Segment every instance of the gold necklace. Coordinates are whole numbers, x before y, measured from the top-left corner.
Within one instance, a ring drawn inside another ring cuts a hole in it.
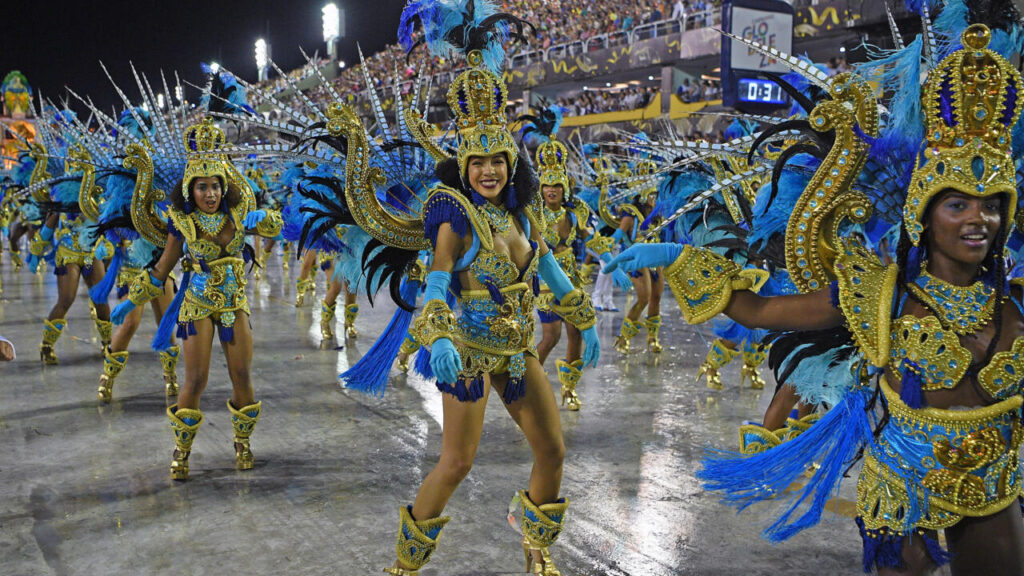
[[[511,217],[507,210],[502,207],[497,206],[488,201],[478,207],[485,220],[487,220],[492,229],[502,234],[507,233],[511,226]]]
[[[212,214],[208,214],[196,209],[192,214],[194,221],[201,231],[212,237],[217,237],[223,228],[226,222],[226,215],[219,211]]]
[[[543,212],[546,220],[547,226],[549,229],[557,224],[565,215],[566,209],[563,205],[557,210],[552,210],[548,208],[546,203],[543,208]]]
[[[933,312],[945,329],[951,330],[960,335],[965,335],[975,333],[989,322],[994,314],[996,302],[993,289],[979,280],[967,287],[953,285],[928,273],[924,262],[920,275],[909,287],[914,296]]]

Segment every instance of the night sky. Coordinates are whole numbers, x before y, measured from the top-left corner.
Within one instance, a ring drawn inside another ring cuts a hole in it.
[[[185,1],[169,2],[108,0],[81,2],[27,0],[4,11],[0,35],[0,79],[14,68],[25,74],[37,96],[40,89],[51,101],[60,98],[66,85],[85,97],[86,93],[105,109],[122,105],[98,63],[102,60],[116,81],[132,97],[137,95],[128,62],[155,81],[161,69],[167,74],[177,70],[183,81],[204,84],[199,62],[215,60],[245,80],[256,81],[254,43],[260,36],[271,44],[272,58],[285,71],[304,64],[299,45],[311,56],[317,50],[326,57],[326,48],[322,38],[321,9],[329,0]],[[356,42],[360,42],[366,56],[395,41],[399,17],[406,0],[334,0],[346,13],[346,36],[338,43],[339,57],[348,63],[357,62]],[[186,86],[186,99],[196,102],[199,91]],[[173,83],[173,74],[168,74],[168,84]]]

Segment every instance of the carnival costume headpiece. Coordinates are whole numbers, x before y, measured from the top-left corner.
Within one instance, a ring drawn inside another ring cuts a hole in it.
[[[567,200],[573,188],[568,169],[568,150],[565,145],[557,140],[557,133],[562,121],[562,109],[557,106],[549,106],[536,115],[523,115],[519,119],[524,122],[521,132],[524,144],[530,145],[537,144],[536,155],[540,186],[562,186],[564,195]]]
[[[474,67],[459,75],[449,88],[447,95],[448,103],[454,115],[459,135],[457,158],[461,175],[465,177],[470,156],[487,156],[505,152],[509,165],[509,174],[514,174],[518,158],[517,145],[506,125],[504,109],[507,101],[507,87],[501,78],[482,67],[483,57],[479,50],[468,54],[467,61]]]
[[[657,169],[656,162],[649,160],[643,160],[636,163],[632,174],[637,177],[649,176],[655,173]],[[657,181],[651,179],[649,183],[640,190],[639,194],[639,198],[642,203],[646,203],[652,193],[657,194]]]
[[[976,197],[1008,194],[1007,220],[1012,222],[1017,202],[1014,162],[1011,153],[1011,131],[1021,113],[1024,101],[1020,96],[1021,76],[1005,58],[988,48],[992,33],[984,24],[973,24],[961,34],[963,47],[948,55],[930,72],[922,91],[922,99],[927,145],[918,156],[904,208],[904,225],[912,243],[918,246],[923,229],[922,218],[930,199],[948,188]]]
[[[223,186],[227,186],[228,176],[225,164],[227,160],[225,156],[216,152],[224,146],[226,139],[224,132],[214,124],[212,118],[207,117],[201,123],[190,126],[184,133],[183,140],[188,157],[182,182],[183,196],[188,199],[191,182],[196,178],[207,177],[216,177],[220,179]]]

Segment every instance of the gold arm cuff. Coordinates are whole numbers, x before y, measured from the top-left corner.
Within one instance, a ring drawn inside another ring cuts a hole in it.
[[[705,322],[723,311],[730,302],[733,290],[748,290],[757,293],[770,276],[767,271],[756,269],[742,269],[736,263],[709,250],[686,245],[681,255],[665,269],[665,280],[671,289],[682,311],[685,320],[692,324]]]
[[[443,300],[433,299],[426,303],[419,317],[415,320],[411,331],[415,338],[421,345],[430,346],[439,338],[448,338],[454,341],[456,330],[456,317],[447,304]]]
[[[596,313],[590,295],[581,289],[577,288],[568,293],[562,298],[560,303],[550,305],[551,309],[565,320],[581,331],[593,327],[596,323]]]
[[[599,255],[611,252],[614,246],[615,242],[614,238],[598,235],[600,234],[596,234],[586,242],[586,247],[592,250]]]
[[[148,271],[144,271],[133,280],[129,289],[128,298],[136,307],[143,305],[164,294],[164,288],[156,285],[152,283],[151,275]]]
[[[278,211],[268,209],[266,217],[260,222],[256,226],[255,230],[258,235],[265,237],[274,237],[279,234],[283,225],[283,219]]]

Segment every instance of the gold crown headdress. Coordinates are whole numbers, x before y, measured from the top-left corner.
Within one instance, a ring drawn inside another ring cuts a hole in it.
[[[634,170],[634,176],[648,176],[653,174],[657,168],[655,162],[648,160],[643,160],[636,163]],[[639,195],[641,203],[646,203],[652,193],[657,193],[657,185],[654,179],[646,183],[644,187],[640,191]]]
[[[563,189],[563,198],[568,199],[572,189],[567,167],[568,150],[559,140],[551,139],[539,146],[536,152],[539,175],[540,186],[556,186],[561,185]]]
[[[929,201],[944,190],[953,190],[976,197],[1004,194],[1008,196],[1007,224],[1013,221],[1017,200],[1014,163],[1010,152],[1011,132],[1021,113],[1024,101],[1021,97],[1021,75],[999,54],[987,48],[991,39],[991,32],[985,25],[975,24],[968,27],[961,36],[963,47],[947,56],[929,74],[922,91],[927,146],[918,156],[903,212],[905,228],[912,243],[918,246],[923,229],[922,218]]]
[[[469,158],[473,156],[488,156],[505,152],[509,165],[509,179],[514,174],[518,157],[517,144],[506,126],[505,109],[507,101],[507,87],[501,78],[482,67],[483,57],[479,51],[472,51],[466,59],[473,67],[459,75],[449,88],[447,95],[448,104],[455,116],[460,139],[457,154],[461,176],[465,176]]]
[[[206,177],[219,177],[223,188],[228,185],[228,170],[224,163],[228,161],[225,155],[214,153],[226,143],[226,138],[224,132],[214,124],[212,117],[206,117],[202,123],[193,125],[185,130],[183,138],[184,145],[187,152],[187,160],[184,176],[182,183],[184,198],[189,199],[188,193],[190,184],[195,178]]]

